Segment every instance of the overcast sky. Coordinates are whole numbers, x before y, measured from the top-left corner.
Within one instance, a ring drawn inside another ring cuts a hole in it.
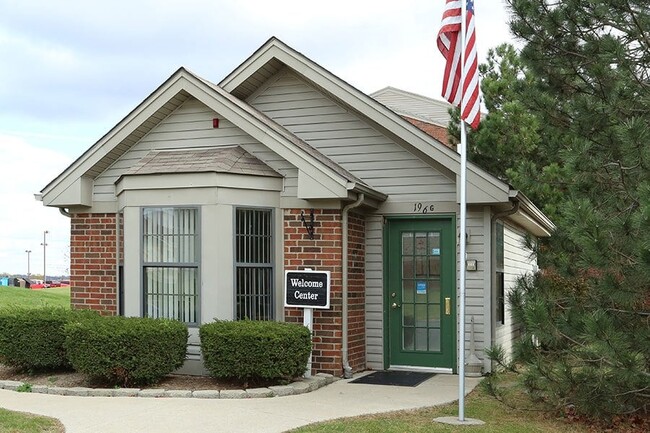
[[[435,42],[445,0],[340,0],[318,1],[292,0],[177,0],[110,0],[0,0],[0,220],[0,272],[27,273],[27,250],[31,250],[31,272],[41,274],[43,270],[43,232],[47,229],[47,275],[68,273],[69,220],[56,209],[43,207],[33,196],[126,115],[181,65],[210,81],[217,83],[273,35],[365,93],[391,86],[439,99],[443,62]],[[488,49],[510,39],[503,0],[475,0],[479,61],[483,61]]]

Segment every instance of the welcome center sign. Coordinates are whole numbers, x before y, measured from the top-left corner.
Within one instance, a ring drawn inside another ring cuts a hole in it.
[[[285,271],[285,307],[300,307],[305,308],[328,309],[330,305],[330,271],[321,271],[303,270],[301,271]]]

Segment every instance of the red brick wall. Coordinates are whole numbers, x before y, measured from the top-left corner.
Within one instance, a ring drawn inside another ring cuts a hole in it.
[[[331,271],[330,308],[326,310],[314,309],[313,334],[312,371],[329,373],[338,376],[342,375],[342,233],[341,210],[314,210],[314,240],[310,239],[300,217],[301,209],[287,209],[284,213],[284,264],[286,269],[291,270],[308,268]],[[349,245],[348,296],[349,344],[348,359],[354,371],[365,368],[365,334],[364,307],[365,303],[364,246],[364,219],[350,215],[349,222],[350,241]],[[287,322],[303,323],[303,310],[298,308],[285,308],[285,318]]]
[[[365,316],[365,220],[362,216],[350,213],[348,219],[348,361],[354,372],[365,369],[366,365]]]
[[[447,146],[455,150],[455,146],[451,144],[448,133],[447,128],[442,126],[437,125],[425,122],[405,116],[401,116],[406,120],[429,135],[436,139]]]
[[[71,219],[70,263],[71,297],[71,304],[73,308],[98,310],[107,315],[113,315],[117,313],[116,244],[116,214],[74,214]]]

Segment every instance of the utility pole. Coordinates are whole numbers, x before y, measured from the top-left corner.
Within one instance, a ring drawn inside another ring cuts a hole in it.
[[[43,243],[40,244],[43,246],[43,284],[45,288],[47,286],[46,279],[46,248],[48,244],[46,242],[46,235],[50,232],[46,229],[43,233]]]
[[[30,275],[30,255],[32,251],[30,250],[25,250],[25,251],[27,254],[28,259],[27,262],[27,276],[29,279]]]

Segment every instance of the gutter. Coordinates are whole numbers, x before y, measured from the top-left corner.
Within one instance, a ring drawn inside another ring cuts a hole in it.
[[[348,355],[348,215],[350,210],[359,207],[365,199],[365,193],[360,193],[355,202],[344,207],[342,211],[342,359],[344,378],[348,379],[352,377],[352,369],[349,364]]]

